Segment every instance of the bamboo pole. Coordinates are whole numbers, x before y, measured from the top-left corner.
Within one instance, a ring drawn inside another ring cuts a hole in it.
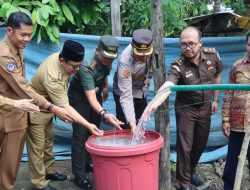
[[[242,178],[244,165],[245,163],[247,152],[250,140],[250,127],[248,124],[248,128],[247,126],[246,130],[242,146],[240,154],[238,158],[238,163],[236,173],[234,184],[234,189],[232,190],[240,190]]]

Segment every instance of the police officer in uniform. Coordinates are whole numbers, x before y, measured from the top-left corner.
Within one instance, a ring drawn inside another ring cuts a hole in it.
[[[23,50],[31,39],[32,29],[32,19],[24,13],[20,12],[17,12],[10,15],[6,23],[6,35],[0,45],[0,93],[2,96],[17,100],[22,99],[34,99],[35,102],[40,108],[47,109],[50,104],[44,97],[38,94],[26,83],[25,76],[25,67],[23,57]],[[9,190],[13,188],[17,174],[23,150],[25,138],[25,130],[27,126],[27,112],[17,109],[13,109],[10,111],[0,110],[0,122],[1,120],[0,129],[0,190]],[[72,122],[71,113],[66,112],[58,106],[55,106],[50,110],[64,120],[66,119]]]
[[[119,43],[117,39],[109,35],[101,36],[99,44],[97,48],[87,53],[84,58],[84,64],[79,71],[74,74],[70,81],[70,85],[68,93],[71,106],[75,108],[82,116],[92,123],[99,127],[101,118],[120,129],[121,122],[113,115],[105,112],[107,111],[102,107],[102,102],[106,100],[108,95],[108,76],[112,67],[113,60],[118,57],[118,51]],[[92,189],[92,187],[88,188],[87,184],[91,184],[85,176],[85,171],[91,171],[91,159],[89,153],[85,151],[85,143],[89,135],[88,131],[80,126],[79,124],[73,122],[72,151],[72,171],[75,177],[74,181],[77,186],[81,188],[88,189]]]
[[[144,109],[147,105],[146,97],[152,75],[150,60],[153,50],[153,41],[152,32],[147,29],[138,29],[133,32],[132,39],[132,43],[128,45],[119,57],[119,61],[114,77],[113,89],[113,93],[116,105],[116,110],[117,118],[125,123],[124,128],[130,128],[134,131],[137,122],[140,118]]]
[[[53,143],[53,127],[52,123],[53,119],[53,113],[48,112],[56,105],[59,106],[63,109],[72,113],[74,121],[91,132],[91,133],[99,136],[103,134],[103,131],[99,130],[95,125],[90,123],[86,120],[72,107],[69,104],[67,93],[68,82],[70,75],[76,73],[82,65],[84,54],[84,47],[78,42],[67,40],[65,42],[61,52],[58,52],[51,55],[41,64],[33,77],[30,84],[35,91],[43,96],[52,103],[47,110],[41,110],[41,112],[35,115],[30,115],[30,124],[27,129],[26,139],[29,169],[30,173],[31,181],[37,189],[48,190],[52,190],[56,189],[48,185],[47,180],[62,181],[67,179],[67,176],[54,171],[54,166]]]
[[[185,92],[176,92],[175,108],[177,128],[177,141],[176,145],[177,155],[177,166],[176,177],[179,181],[181,190],[190,190],[190,183],[196,186],[201,186],[204,182],[195,175],[195,169],[200,157],[206,146],[210,129],[211,115],[217,112],[218,106],[219,91],[185,91]],[[188,27],[182,31],[180,38],[180,42],[182,54],[179,59],[172,64],[168,74],[167,80],[161,87],[155,96],[158,96],[157,101],[152,104],[143,114],[150,114],[168,97],[169,93],[164,92],[170,85],[192,85],[216,83],[217,84],[221,83],[222,64],[217,51],[213,48],[202,48],[202,43],[200,31],[194,27]]]

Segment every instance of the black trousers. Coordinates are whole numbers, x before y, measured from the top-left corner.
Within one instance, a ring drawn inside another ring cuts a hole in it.
[[[124,125],[121,127],[124,129],[130,129],[130,127],[127,121],[121,106],[120,101],[120,96],[117,95],[113,93],[114,98],[116,105],[116,115],[117,119],[124,122]],[[145,97],[140,99],[138,98],[133,98],[135,114],[136,118],[136,122],[138,122],[143,112],[147,105],[147,101]]]
[[[71,124],[73,128],[72,139],[71,154],[72,160],[71,158],[72,166],[72,172],[75,177],[80,178],[85,176],[85,165],[92,163],[90,154],[86,151],[85,147],[85,143],[90,135],[91,135],[89,131],[83,126],[76,123]],[[69,88],[68,97],[69,95],[69,102],[72,107],[82,116],[89,122],[95,124],[98,128],[100,125],[100,119],[101,121],[100,115],[97,114],[91,107],[86,98],[84,98],[83,94],[80,94]],[[98,101],[102,106],[102,102],[101,97],[97,97]]]
[[[244,132],[237,132],[231,131],[230,134],[228,145],[228,152],[226,162],[222,179],[223,179],[224,183],[224,190],[233,190],[236,173],[238,162],[238,157],[240,154],[241,149],[243,141],[245,134]],[[247,154],[248,160],[248,164],[250,164],[250,147],[248,144],[248,150]]]
[[[197,108],[188,107],[184,108],[180,108],[175,110],[176,114],[177,134],[177,141],[176,145],[177,151],[177,162],[176,177],[182,187],[187,187],[190,185],[191,178],[191,174],[195,174],[195,169],[200,157],[206,146],[208,139],[210,128],[211,116],[210,118],[211,112],[211,107],[210,103],[205,105]]]

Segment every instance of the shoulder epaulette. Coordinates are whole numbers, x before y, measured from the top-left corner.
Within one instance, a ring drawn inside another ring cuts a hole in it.
[[[1,46],[0,47],[0,56],[8,56],[9,54],[9,47],[5,44],[0,44],[3,45]],[[1,47],[4,46],[6,46],[6,48]]]
[[[179,59],[174,62],[177,63],[180,67],[184,62],[184,61],[183,57],[180,57]]]
[[[205,53],[216,53],[217,52],[215,48],[205,47],[202,48]]]
[[[89,68],[92,70],[94,70],[97,64],[98,63],[94,60],[89,64]]]

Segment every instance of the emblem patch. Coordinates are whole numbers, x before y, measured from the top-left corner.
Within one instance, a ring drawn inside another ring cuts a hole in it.
[[[206,65],[207,63],[207,65],[211,65],[211,61],[207,61]]]
[[[10,63],[6,64],[6,69],[10,72],[14,72],[15,70],[15,64],[13,63]]]
[[[130,71],[128,70],[124,70],[123,74],[123,78],[128,78],[130,75]]]

